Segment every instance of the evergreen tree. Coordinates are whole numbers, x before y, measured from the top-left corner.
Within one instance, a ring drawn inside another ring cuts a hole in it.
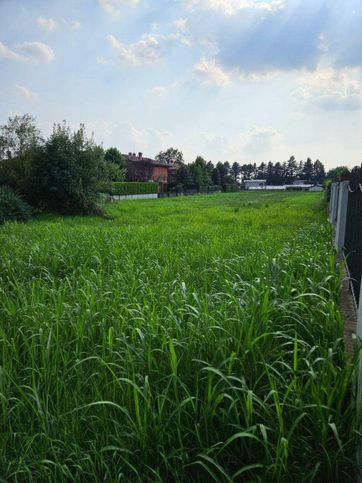
[[[307,181],[312,181],[313,179],[313,165],[312,160],[308,157],[305,163],[304,164],[302,175],[303,179]]]
[[[235,182],[237,183],[241,172],[241,168],[239,164],[240,163],[234,162],[231,168],[231,173],[233,177]]]
[[[317,183],[318,184],[322,184],[325,178],[325,171],[324,166],[318,159],[314,162],[313,169],[313,182]]]

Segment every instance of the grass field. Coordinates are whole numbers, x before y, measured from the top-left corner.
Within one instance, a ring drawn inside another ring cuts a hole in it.
[[[6,224],[0,228],[0,475],[3,481],[157,481],[343,482],[352,481],[355,441],[355,408],[350,396],[353,365],[346,364],[343,353],[342,322],[338,307],[339,276],[321,194],[307,193],[239,193],[171,199],[120,202],[109,206],[106,219],[41,217],[24,225]]]

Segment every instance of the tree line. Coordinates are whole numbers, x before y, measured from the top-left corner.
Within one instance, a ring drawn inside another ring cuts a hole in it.
[[[288,161],[272,163],[272,162],[256,164],[240,164],[235,161],[232,165],[228,162],[219,162],[215,165],[210,161],[207,162],[202,156],[198,156],[193,163],[184,164],[182,154],[178,156],[178,167],[171,179],[171,185],[181,185],[185,188],[194,188],[199,190],[204,186],[217,185],[221,187],[234,184],[241,185],[245,179],[261,179],[266,180],[266,185],[279,185],[290,184],[298,180],[302,180],[307,181],[312,184],[321,184],[324,182],[326,175],[323,163],[319,160],[313,161],[309,158],[305,161],[297,161],[295,157],[291,156]],[[168,164],[172,164],[166,156],[167,151],[157,158],[166,160]],[[171,148],[174,152],[175,148]]]

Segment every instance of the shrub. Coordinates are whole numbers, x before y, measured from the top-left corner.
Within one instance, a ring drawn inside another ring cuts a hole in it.
[[[330,180],[325,180],[324,184],[325,192],[325,198],[328,203],[330,201],[331,191],[332,181]]]
[[[154,194],[158,193],[158,183],[152,182],[116,182],[103,185],[103,189],[107,191],[110,195],[123,195],[150,194]]]
[[[28,220],[31,216],[31,207],[16,193],[8,186],[0,186],[0,225],[6,221],[24,221]]]

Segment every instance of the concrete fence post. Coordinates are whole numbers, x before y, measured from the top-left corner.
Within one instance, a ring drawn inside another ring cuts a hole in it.
[[[334,204],[335,198],[335,183],[332,183],[331,186],[330,196],[329,205],[329,214],[328,218],[330,223],[333,223],[333,216],[332,216]]]
[[[332,224],[337,224],[338,208],[339,195],[340,183],[338,182],[335,183],[333,183],[333,202],[331,208],[331,220],[330,220]]]
[[[329,219],[330,223],[335,224],[336,222],[337,206],[338,200],[337,191],[339,187],[339,183],[332,183],[331,188],[331,194],[329,208]]]
[[[349,181],[344,181],[339,183],[338,200],[337,222],[336,229],[335,246],[338,252],[342,250],[344,246],[346,225],[347,212],[348,200],[348,189]]]

